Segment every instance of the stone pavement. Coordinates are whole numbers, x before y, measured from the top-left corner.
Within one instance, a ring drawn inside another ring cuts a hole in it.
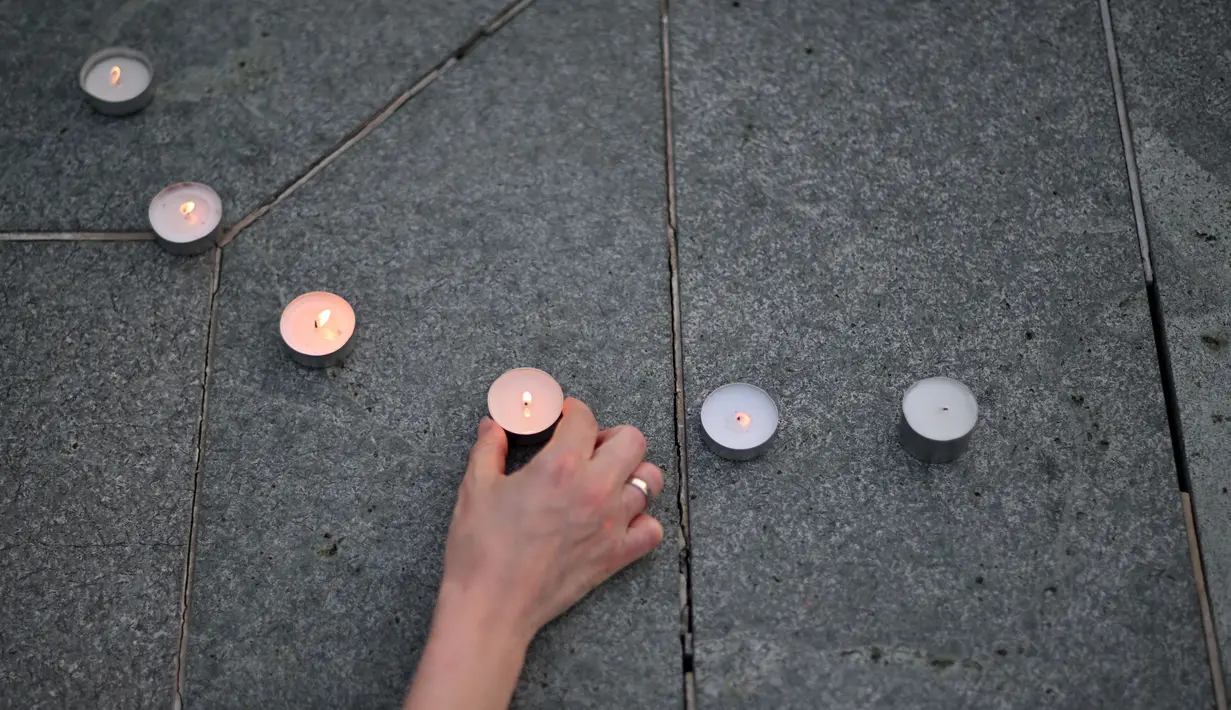
[[[514,703],[517,708],[1216,707],[1198,581],[1207,581],[1217,637],[1231,638],[1231,399],[1231,169],[1231,13],[1223,4],[1117,0],[1110,9],[1141,190],[1130,189],[1099,0],[908,3],[557,0],[351,3],[210,0],[187,7],[166,0],[0,3],[6,90],[0,122],[0,304],[7,323],[0,358],[0,707],[396,707],[426,632],[454,490],[491,379],[510,366],[543,367],[607,422],[641,426],[669,484],[652,509],[670,532],[660,551],[616,577],[547,629],[534,645]],[[910,381],[937,373],[967,381],[983,409],[972,450],[956,464],[929,467],[909,459],[893,438],[897,402]],[[740,464],[719,460],[702,446],[695,416],[710,389],[740,379],[772,391],[783,415],[778,441],[762,459]],[[318,288],[343,294],[359,314],[358,347],[343,367],[306,371],[279,351],[276,321],[291,297]],[[225,246],[195,258],[167,256],[148,240],[145,207],[161,186],[188,178],[214,185],[227,208]],[[120,120],[95,115],[76,92],[80,61],[110,43],[139,47],[153,58],[161,86],[150,108]],[[1194,575],[1180,490],[1192,496],[1206,580]],[[1151,269],[1144,271],[1133,197],[1141,199]],[[1154,331],[1167,337],[1161,372]]]
[[[1219,2],[1157,3],[1134,1],[1117,8],[1115,17],[1120,46],[1157,283],[1156,295],[1164,311],[1186,448],[1187,471],[1197,511],[1207,578],[1220,639],[1231,639],[1231,441],[1231,233],[1231,46],[1222,30],[1231,27],[1231,7]],[[1224,652],[1221,660],[1229,670],[1228,655]]]

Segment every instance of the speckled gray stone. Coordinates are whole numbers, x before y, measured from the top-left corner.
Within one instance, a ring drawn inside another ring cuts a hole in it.
[[[777,396],[783,427],[765,457],[745,464],[720,461],[704,449],[693,420],[689,440],[696,662],[701,708],[1209,707],[1212,697],[1174,477],[1097,4],[995,1],[936,4],[677,3],[672,12],[675,126],[687,397],[694,419],[707,392],[730,380],[752,381]],[[927,467],[900,449],[893,434],[900,396],[909,383],[931,374],[953,376],[971,386],[983,410],[971,450],[956,464]]]
[[[161,187],[185,179],[211,184],[222,197],[229,225],[274,195],[357,126],[469,38],[504,7],[506,0],[361,0],[343,5],[325,0],[212,0],[185,4],[167,0],[52,0],[36,3],[0,0],[0,61],[5,67],[5,89],[0,96],[0,150],[7,158],[0,176],[0,230],[114,230],[147,228],[148,203]],[[124,119],[101,116],[88,107],[76,81],[82,64],[95,50],[112,45],[129,45],[150,55],[159,86],[152,105]]]
[[[0,243],[0,311],[3,315],[0,360],[0,602],[0,707],[29,709],[74,707],[125,708],[170,707],[180,624],[180,599],[196,452],[210,267],[208,261],[173,258],[148,243],[28,244]]]
[[[1137,2],[1116,2],[1113,11],[1156,273],[1165,314],[1187,448],[1193,498],[1199,525],[1208,586],[1221,643],[1223,665],[1230,670],[1226,641],[1231,638],[1231,466],[1231,112],[1231,57],[1226,39],[1231,31],[1231,8],[1220,2]]]
[[[651,460],[668,467],[668,491],[652,509],[670,533],[661,550],[611,581],[543,633],[533,647],[514,705],[539,708],[676,707],[681,699],[671,360],[657,3],[538,2],[226,249],[224,259],[200,538],[189,635],[187,707],[393,707],[403,693],[424,641],[455,491],[491,381],[507,368],[535,365],[555,375],[566,392],[590,403],[603,424],[632,423],[646,431]],[[358,318],[357,347],[341,369],[307,370],[293,364],[279,348],[277,325],[281,309],[292,297],[312,289],[334,290],[352,302]]]

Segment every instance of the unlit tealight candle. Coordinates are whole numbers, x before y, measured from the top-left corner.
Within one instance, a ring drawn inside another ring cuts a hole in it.
[[[151,61],[142,52],[122,47],[114,47],[99,51],[87,59],[79,75],[79,84],[93,107],[103,114],[114,116],[130,114],[145,108],[153,98],[153,70]]]
[[[702,405],[701,414],[702,433],[707,444],[715,453],[724,458],[734,460],[749,460],[761,454],[775,436],[779,422],[777,408],[771,396],[760,388],[747,383],[733,383],[722,386],[710,393]]]
[[[518,368],[504,373],[493,382],[488,391],[488,404],[490,417],[506,431],[511,444],[529,445],[543,442],[550,438],[557,422],[561,418],[564,397],[561,387],[548,373],[535,368]]]
[[[155,196],[149,207],[149,219],[160,245],[168,252],[185,255],[202,253],[215,245],[220,232],[222,209],[221,199],[213,189],[200,183],[192,182],[182,182],[166,187]]]
[[[289,303],[283,311],[280,323],[281,336],[292,358],[297,362],[308,367],[328,367],[341,362],[353,348],[356,317],[353,309],[345,299],[329,292],[310,292],[296,298]]]
[[[917,458],[928,463],[946,463],[957,459],[968,449],[974,427],[978,418],[978,405],[973,393],[961,382],[945,377],[935,377],[917,381],[903,395],[899,425],[899,439],[904,449]]]

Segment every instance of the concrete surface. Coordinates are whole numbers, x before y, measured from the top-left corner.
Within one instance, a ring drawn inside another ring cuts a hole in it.
[[[681,657],[673,393],[659,3],[538,0],[222,251],[187,658],[185,708],[396,706],[424,639],[456,484],[491,379],[512,366],[538,365],[595,408],[602,422],[642,426],[669,488],[653,509],[669,531],[663,549],[603,587],[540,636],[513,703],[525,708],[681,708],[684,668],[695,663],[699,708],[1211,707],[1211,696],[1097,2],[835,3],[682,0],[671,11],[691,519],[696,658]],[[12,243],[16,232],[144,230],[148,198],[173,179],[203,179],[221,192],[230,224],[273,196],[502,11],[503,1],[330,4],[141,1],[0,3],[5,112],[0,120],[0,335],[0,693],[0,707],[166,707],[173,702],[213,259],[165,257],[152,242]],[[1227,384],[1229,226],[1226,9],[1212,2],[1152,4],[1113,3],[1191,460],[1193,485],[1219,627],[1228,636]],[[893,438],[898,397],[913,380],[938,373],[968,382],[984,409],[972,450],[956,465],[927,467],[906,457]],[[702,448],[694,416],[708,390],[732,380],[753,381],[777,396],[784,426],[767,457],[743,465],[717,460]],[[348,297],[359,316],[358,348],[342,368],[298,368],[278,348],[277,317],[292,296],[323,287]],[[106,120],[87,109],[75,86],[81,60],[108,44],[132,44],[153,56],[161,84],[155,103],[136,117]]]
[[[6,86],[0,106],[0,150],[7,158],[0,175],[0,230],[148,230],[147,206],[159,189],[179,180],[195,180],[214,186],[222,198],[228,225],[272,197],[367,118],[460,46],[506,5],[505,0],[419,0],[409,3],[386,0],[362,0],[343,6],[323,0],[214,0],[187,4],[166,0],[53,0],[37,3],[3,0],[0,4],[0,62],[5,68]],[[97,50],[119,44],[144,51],[153,61],[158,88],[154,102],[141,113],[119,119],[100,116],[87,105],[77,83],[82,63]]]
[[[706,393],[725,382],[747,380],[776,394],[783,418],[779,439],[766,457],[746,464],[723,462],[706,452],[691,421],[689,447],[698,707],[734,708],[893,707],[1206,707],[1212,697],[1180,513],[1096,4],[1004,2],[859,6],[741,2],[679,5],[672,18],[683,313],[689,412],[697,412]],[[970,384],[983,409],[972,450],[955,465],[925,467],[900,450],[893,435],[900,395],[913,380],[949,375]]]
[[[669,467],[669,491],[654,509],[669,531],[676,527],[671,362],[656,6],[620,7],[592,2],[540,2],[234,243],[225,253],[190,645],[187,702],[196,707],[255,707],[288,702],[300,707],[391,707],[403,693],[427,629],[456,485],[492,380],[509,367],[537,366],[557,376],[565,391],[590,403],[604,424],[635,423],[652,441],[649,457]],[[670,707],[679,701],[678,553],[672,536],[659,552],[592,596],[537,640],[517,696],[517,707]],[[313,372],[296,367],[278,348],[277,325],[282,306],[302,291],[332,289],[352,302],[359,321],[357,349],[343,368]]]
[[[1231,240],[1231,60],[1227,38],[1231,32],[1231,9],[1221,2],[1155,3],[1130,1],[1116,4],[1113,14],[1134,135],[1148,226],[1171,350],[1208,585],[1223,650],[1223,665],[1229,669],[1225,644],[1231,633],[1231,460]]]
[[[0,244],[0,313],[5,314],[0,357],[0,570],[0,707],[27,709],[61,707],[169,707],[179,638],[182,583],[199,420],[209,269],[203,262],[169,258],[151,244]]]

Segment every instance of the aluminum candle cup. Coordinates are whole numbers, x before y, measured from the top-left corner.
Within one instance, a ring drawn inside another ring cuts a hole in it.
[[[149,207],[149,219],[160,246],[168,252],[180,255],[199,254],[215,246],[221,230],[222,204],[218,194],[208,186],[194,182],[181,182],[166,187],[155,196]]]
[[[292,359],[304,366],[318,368],[331,366],[342,362],[353,348],[356,323],[355,313],[349,303],[339,296],[326,292],[311,292],[298,297],[284,308],[280,323],[281,337]]]
[[[974,395],[966,385],[947,377],[935,377],[919,381],[910,387],[903,396],[898,430],[900,443],[905,450],[919,460],[934,464],[951,462],[963,455],[969,447],[973,430],[978,418],[978,406]]]
[[[777,408],[771,396],[759,387],[744,383],[731,383],[714,390],[704,401],[701,412],[701,422],[703,438],[712,451],[723,458],[740,461],[755,458],[767,448],[776,434],[779,421]]]
[[[113,47],[99,51],[88,58],[79,73],[79,85],[94,109],[108,116],[121,116],[137,112],[144,108],[152,101],[154,94],[154,76],[152,64],[147,56],[138,51],[122,47]]]
[[[488,404],[490,417],[506,431],[510,445],[532,445],[545,442],[550,438],[562,414],[564,396],[560,385],[546,372],[533,368],[518,368],[504,373],[493,382],[488,391]]]

